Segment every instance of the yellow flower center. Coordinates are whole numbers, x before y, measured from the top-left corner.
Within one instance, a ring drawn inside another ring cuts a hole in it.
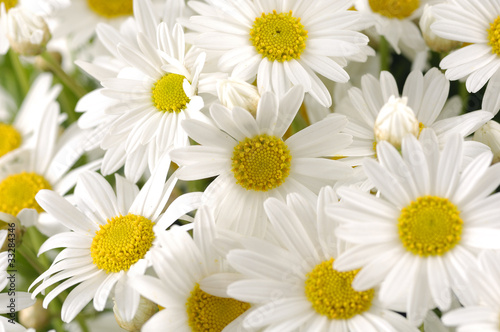
[[[412,202],[406,207],[402,209],[398,222],[398,226],[399,236],[405,248],[413,254],[426,257],[430,255],[435,256],[444,254],[453,248],[461,240],[462,226],[463,222],[460,216],[460,212],[455,205],[446,198],[431,196],[423,196]]]
[[[104,225],[100,225],[100,230],[96,232],[91,247],[91,255],[93,262],[98,268],[106,271],[106,273],[113,272],[126,271],[147,253],[151,246],[155,237],[153,230],[154,223],[145,217],[132,214],[124,216],[118,216],[111,219]]]
[[[153,102],[158,111],[165,112],[177,112],[177,113],[186,108],[186,105],[190,102],[190,98],[185,93],[183,87],[184,76],[177,74],[170,73],[165,75],[155,83],[152,89],[152,94]]]
[[[8,10],[14,7],[18,4],[18,0],[0,0],[0,3],[4,3],[6,11],[10,11]]]
[[[108,18],[113,18],[121,16],[128,16],[133,15],[133,0],[87,0],[88,5],[92,11],[101,16]]]
[[[490,28],[486,31],[488,31],[488,37],[489,41],[488,43],[492,48],[492,53],[499,55],[500,55],[500,16],[499,16],[490,24]]]
[[[186,303],[186,307],[188,316],[188,323],[193,332],[220,332],[230,323],[250,308],[250,304],[230,298],[223,298],[211,295],[201,290],[197,282]]]
[[[402,19],[409,17],[420,5],[420,0],[369,0],[369,5],[373,11],[389,18],[393,18]]]
[[[311,302],[313,307],[319,314],[327,316],[330,319],[349,319],[368,310],[371,306],[374,295],[374,290],[370,289],[362,292],[355,291],[351,285],[354,278],[360,269],[346,272],[339,272],[333,269],[332,265],[334,260],[333,258],[316,265],[311,272],[307,274],[307,279],[305,283],[305,291],[307,299]]]
[[[7,213],[16,216],[23,208],[31,208],[37,210],[39,213],[44,211],[35,200],[36,194],[42,189],[52,189],[48,181],[42,176],[32,172],[31,173],[23,172],[22,173],[10,175],[0,182],[0,212]]]
[[[21,144],[21,135],[13,126],[1,123],[0,124],[0,131],[1,135],[0,140],[0,157],[18,148]]]
[[[423,129],[427,127],[421,122],[419,122],[419,129],[417,138],[419,137]]]
[[[287,146],[282,140],[273,136],[263,135],[258,135],[253,138],[247,138],[234,147],[232,161],[232,171],[238,183],[247,190],[266,191],[282,185],[289,174],[290,168],[291,156]]]
[[[289,61],[292,59],[299,59],[306,46],[305,42],[308,36],[308,32],[300,22],[301,18],[295,18],[292,14],[292,10],[288,13],[277,13],[275,9],[272,13],[262,13],[262,16],[256,18],[250,32],[250,40],[255,47],[258,53],[272,61],[276,60],[280,62]]]

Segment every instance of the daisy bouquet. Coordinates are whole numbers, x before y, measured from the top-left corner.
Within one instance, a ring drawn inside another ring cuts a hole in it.
[[[377,331],[500,331],[500,163],[500,84],[500,0],[38,0],[0,0],[0,331],[107,331],[337,331],[354,332]]]

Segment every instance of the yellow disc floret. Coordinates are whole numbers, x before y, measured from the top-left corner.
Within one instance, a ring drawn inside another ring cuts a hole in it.
[[[369,4],[373,12],[378,13],[389,18],[404,19],[410,16],[420,5],[420,0],[369,0]]]
[[[187,107],[186,106],[190,101],[189,97],[185,93],[183,87],[184,76],[177,74],[170,73],[165,75],[155,83],[152,89],[152,96],[153,102],[158,111],[165,112],[179,112]]]
[[[199,284],[196,284],[189,298],[187,299],[186,306],[188,317],[188,323],[193,332],[220,332],[230,323],[250,308],[250,304],[230,298],[223,298],[211,295],[200,289]]]
[[[111,219],[104,225],[100,225],[100,230],[96,232],[91,247],[91,255],[93,259],[93,263],[100,269],[104,270],[108,273],[113,272],[126,271],[147,253],[151,246],[155,237],[153,230],[154,223],[145,217],[132,214],[124,216],[118,216]]]
[[[489,42],[488,43],[492,48],[492,53],[495,54],[500,55],[500,16],[499,16],[490,24],[490,28],[487,30],[488,34],[488,38]]]
[[[18,4],[18,0],[0,0],[0,3],[3,3],[5,7],[6,11],[10,11],[8,10],[14,7]]]
[[[273,136],[263,135],[258,135],[253,138],[247,138],[234,147],[232,161],[232,171],[238,183],[247,190],[266,191],[282,185],[289,174],[290,168],[290,163],[292,158],[288,148],[282,140]]]
[[[43,189],[51,189],[51,186],[47,180],[41,175],[31,172],[23,172],[16,174],[10,175],[0,182],[0,212],[7,213],[16,216],[23,208],[31,208],[36,210],[39,212],[43,212],[43,210],[36,201],[35,197],[38,192]]]
[[[291,11],[288,13],[277,13],[275,9],[272,13],[262,13],[262,16],[256,18],[250,32],[250,40],[255,47],[258,53],[272,61],[276,60],[281,62],[288,61],[292,59],[299,59],[306,46],[306,40],[308,36],[308,32],[300,22],[301,18],[295,18]]]
[[[463,225],[458,208],[446,198],[431,196],[424,196],[418,198],[402,209],[398,222],[399,237],[406,249],[416,255],[423,256],[431,256],[442,255],[449,251],[460,241]]]
[[[332,265],[334,260],[330,259],[319,264],[309,273],[306,275],[305,290],[307,299],[311,302],[314,309],[317,313],[327,316],[330,319],[349,319],[368,310],[371,306],[374,295],[374,290],[372,289],[360,292],[354,290],[351,285],[354,278],[360,269],[344,272],[340,272],[333,269]]]
[[[21,135],[13,126],[1,123],[0,124],[0,157],[17,148],[21,145]]]
[[[133,0],[87,0],[88,5],[91,10],[97,14],[104,17],[109,18],[113,18],[121,16],[131,16],[133,13]]]

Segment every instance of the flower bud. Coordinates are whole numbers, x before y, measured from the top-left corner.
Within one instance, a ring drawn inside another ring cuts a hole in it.
[[[260,96],[256,87],[244,81],[231,78],[227,79],[217,81],[217,88],[219,99],[223,105],[232,110],[233,106],[238,106],[248,110],[255,116]]]
[[[400,148],[403,137],[409,134],[418,135],[419,131],[419,123],[412,109],[407,106],[407,97],[398,98],[391,96],[388,101],[381,109],[375,121],[374,129],[374,133],[377,141],[387,140],[387,141],[397,148]]]
[[[436,52],[448,52],[458,47],[462,44],[460,42],[447,39],[437,36],[431,29],[431,25],[435,22],[435,18],[432,11],[432,6],[426,4],[424,8],[423,13],[420,19],[419,25],[422,32],[423,37],[428,47],[432,50]]]
[[[49,29],[44,19],[40,16],[34,14],[25,8],[19,7],[21,8],[13,8],[7,13],[6,24],[6,30],[11,48],[18,53],[25,56],[32,56],[40,54],[45,50],[45,47],[51,36]]]
[[[20,311],[19,312],[19,321],[24,327],[28,328],[32,328],[38,331],[42,329],[47,326],[50,320],[50,315],[49,310],[42,307],[43,299],[37,299],[35,303],[31,306]]]
[[[119,326],[127,331],[132,332],[139,332],[144,324],[158,311],[158,307],[156,304],[141,296],[138,309],[134,317],[131,321],[125,321],[120,315],[117,307],[115,302],[113,309],[115,316],[115,318]]]
[[[11,215],[6,213],[0,212],[0,230],[6,230],[8,233],[7,238],[3,244],[0,244],[1,248],[0,251],[2,252],[7,250],[13,246],[16,247],[21,245],[23,236],[25,231],[25,227],[21,225],[19,219]]]
[[[475,132],[473,136],[473,140],[480,142],[486,145],[490,148],[494,155],[492,163],[496,163],[500,161],[500,124],[494,120],[490,120]]]

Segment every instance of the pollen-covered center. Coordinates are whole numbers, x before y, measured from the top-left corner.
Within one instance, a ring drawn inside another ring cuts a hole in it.
[[[186,76],[170,73],[164,76],[155,83],[152,89],[152,96],[153,102],[158,111],[165,112],[179,112],[187,107],[185,106],[190,102],[190,98],[185,93],[183,87],[183,82]]]
[[[13,126],[1,123],[0,124],[0,157],[1,157],[9,152],[14,150],[18,148],[21,144],[22,139],[20,134]]]
[[[153,230],[154,223],[145,217],[132,214],[124,216],[118,216],[107,220],[106,225],[100,225],[100,230],[96,232],[91,245],[91,256],[95,265],[100,269],[104,270],[108,273],[113,272],[126,271],[147,253],[151,246],[155,237]]]
[[[490,24],[490,28],[487,30],[488,34],[488,38],[489,42],[488,43],[492,48],[492,53],[499,55],[500,55],[500,16],[499,16]]]
[[[308,32],[300,22],[301,18],[297,18],[293,16],[292,11],[288,13],[277,13],[275,9],[272,13],[262,13],[261,17],[256,18],[250,32],[250,40],[255,47],[258,53],[272,61],[276,60],[281,62],[288,61],[292,59],[299,59],[306,46],[305,42],[308,36]]]
[[[232,171],[238,183],[247,190],[266,191],[282,185],[289,174],[290,168],[290,163],[292,158],[288,148],[282,140],[273,136],[263,135],[258,135],[253,138],[246,138],[234,147],[232,161]]]
[[[461,240],[462,227],[463,222],[460,216],[460,212],[455,205],[446,198],[431,196],[423,196],[412,202],[402,210],[398,222],[399,237],[406,249],[416,255],[423,256],[430,256],[443,255],[451,249]]]
[[[220,332],[230,323],[250,308],[250,304],[230,298],[223,298],[211,295],[201,290],[197,282],[186,303],[186,307],[188,316],[188,323],[193,332]]]
[[[43,189],[52,189],[48,181],[42,176],[33,172],[24,172],[16,174],[10,175],[0,182],[0,212],[7,213],[16,216],[23,208],[31,208],[36,210],[39,212],[43,212],[43,210],[36,201],[35,197],[38,192]]]
[[[89,8],[97,14],[104,17],[109,18],[113,18],[121,16],[129,16],[133,14],[133,0],[87,0]]]
[[[420,0],[369,0],[369,4],[373,12],[379,13],[381,15],[391,18],[403,19],[409,17],[420,5]]]
[[[313,270],[306,275],[305,288],[306,297],[311,303],[316,312],[326,316],[330,319],[349,319],[370,309],[374,295],[374,290],[372,289],[360,292],[354,290],[351,285],[354,278],[360,269],[344,272],[340,272],[333,269],[332,265],[334,260],[333,258],[315,266]]]
[[[3,3],[5,7],[6,11],[10,11],[8,10],[14,7],[18,4],[18,0],[0,0],[0,3]]]

